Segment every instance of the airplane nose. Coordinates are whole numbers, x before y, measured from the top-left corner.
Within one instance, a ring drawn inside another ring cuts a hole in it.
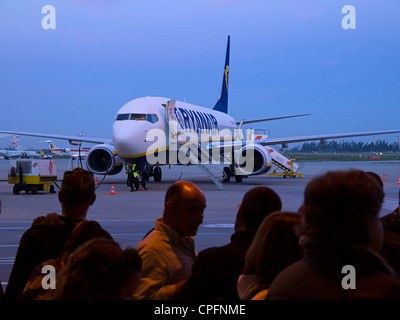
[[[145,130],[137,126],[131,127],[122,122],[114,124],[113,129],[113,139],[116,151],[122,157],[128,157],[135,156],[144,152],[146,152],[142,150],[144,139],[144,134]]]

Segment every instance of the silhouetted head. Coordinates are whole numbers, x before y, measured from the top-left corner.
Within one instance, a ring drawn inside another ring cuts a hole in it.
[[[242,200],[241,204],[237,213],[235,224],[235,231],[246,230],[251,231],[255,233],[259,226],[266,216],[275,211],[279,211],[282,207],[282,203],[280,197],[275,191],[270,188],[266,187],[256,187],[246,192]]]
[[[95,185],[92,173],[88,171],[78,167],[71,171],[66,171],[63,176],[62,185],[58,195],[59,196],[59,200],[63,208],[63,215],[77,215],[80,210],[86,208],[87,212],[88,207],[93,204],[96,198],[95,191]]]
[[[194,184],[188,181],[178,181],[171,186],[167,191],[165,197],[165,202],[163,216],[164,223],[183,236],[193,236],[197,234],[198,228],[203,221],[203,213],[206,206],[206,199],[202,191]]]
[[[265,284],[271,284],[276,275],[285,268],[303,258],[303,251],[299,244],[299,237],[297,234],[297,229],[301,222],[301,215],[297,212],[278,211],[272,213],[265,218],[259,227],[251,245],[247,251],[245,258],[245,264],[243,270],[243,274],[255,274],[259,282]]]
[[[115,241],[103,238],[95,238],[88,241],[79,247],[69,255],[65,265],[57,279],[57,287],[53,299],[96,300],[111,300],[128,299],[132,297],[134,291],[139,283],[142,261],[138,253],[135,249],[129,247],[123,250]]]
[[[366,174],[367,174],[371,177],[375,179],[375,180],[382,189],[384,188],[383,182],[379,175],[374,172],[368,171],[370,172],[366,172]]]
[[[364,244],[371,245],[375,250],[381,247],[382,227],[379,218],[379,213],[384,197],[384,191],[374,177],[360,170],[349,170],[347,171],[331,171],[314,179],[307,185],[304,195],[304,203],[300,209],[304,216],[303,233],[311,238],[320,245],[333,247],[354,245],[355,244]]]

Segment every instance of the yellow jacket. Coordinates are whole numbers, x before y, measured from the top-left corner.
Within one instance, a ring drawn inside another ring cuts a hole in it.
[[[144,239],[136,247],[143,262],[140,282],[136,290],[134,295],[137,299],[152,300],[167,300],[176,298],[176,284],[181,281],[187,279],[190,275],[192,267],[196,254],[193,237],[188,237],[182,236],[162,222],[164,221],[160,218],[155,221],[155,229]]]

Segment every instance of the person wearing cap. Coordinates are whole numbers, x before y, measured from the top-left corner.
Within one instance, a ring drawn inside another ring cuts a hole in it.
[[[10,300],[18,299],[23,290],[28,278],[37,265],[44,261],[57,258],[76,225],[80,222],[86,220],[87,214],[90,207],[96,200],[95,185],[92,173],[81,168],[77,168],[72,171],[66,171],[63,177],[61,189],[59,190],[58,197],[61,207],[61,216],[56,213],[51,213],[45,216],[40,216],[35,219],[30,227],[23,235],[21,239],[11,274],[8,283],[5,294],[5,299]],[[88,224],[80,239],[81,243],[96,237],[103,237],[112,240],[112,236],[97,223]]]

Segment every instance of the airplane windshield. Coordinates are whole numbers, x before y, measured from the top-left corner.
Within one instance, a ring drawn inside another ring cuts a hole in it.
[[[129,119],[129,114],[118,114],[116,118],[116,121],[127,120]]]
[[[146,114],[131,114],[130,119],[131,120],[146,120]]]
[[[147,121],[153,124],[157,122],[159,120],[157,115],[155,114],[118,114],[115,119],[115,121],[132,120],[143,121]]]
[[[147,117],[147,121],[151,122],[152,123],[156,123],[158,120],[158,118],[156,114],[148,114]]]

